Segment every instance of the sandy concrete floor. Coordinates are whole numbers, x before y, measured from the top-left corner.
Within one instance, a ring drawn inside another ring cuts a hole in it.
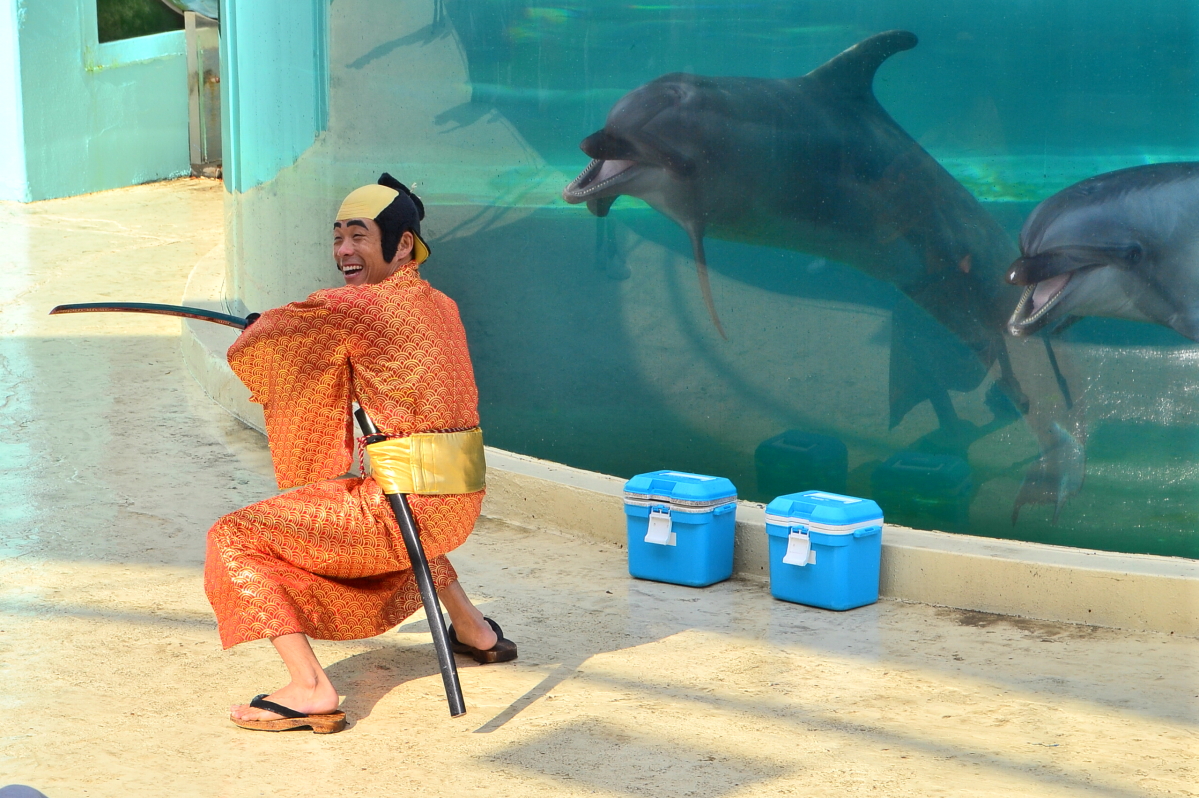
[[[266,641],[222,652],[201,585],[204,532],[216,516],[274,492],[265,442],[211,404],[180,363],[178,322],[132,315],[45,316],[54,303],[105,298],[178,302],[190,266],[220,238],[221,192],[214,182],[180,181],[22,207],[0,203],[0,407],[0,784],[29,783],[51,796],[578,796],[860,796],[1199,796],[1199,647],[1196,640],[1018,620],[890,602],[840,615],[772,601],[762,583],[732,582],[701,590],[630,580],[620,549],[485,521],[454,559],[467,589],[522,647],[519,662],[486,668],[460,661],[469,714],[449,719],[424,622],[417,617],[377,639],[316,645],[343,697],[352,726],[335,736],[238,730],[224,718],[227,705],[279,686],[286,676]]]

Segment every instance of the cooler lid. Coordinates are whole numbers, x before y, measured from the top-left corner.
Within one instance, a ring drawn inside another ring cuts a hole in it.
[[[883,513],[875,501],[820,491],[806,491],[778,497],[769,503],[766,509],[767,516],[807,521],[826,526],[837,527],[881,520]]]
[[[662,470],[634,476],[624,486],[625,498],[635,500],[653,499],[691,506],[725,503],[736,499],[736,489],[732,482],[725,478],[676,471]]]

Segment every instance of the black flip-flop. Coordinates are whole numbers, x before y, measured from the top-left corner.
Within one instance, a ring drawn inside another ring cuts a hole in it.
[[[502,630],[493,619],[484,618],[496,633],[497,637],[497,642],[492,648],[483,650],[461,643],[458,639],[452,625],[448,628],[448,632],[453,652],[470,656],[477,662],[484,664],[490,664],[514,660],[518,657],[517,646],[513,641],[504,638]]]
[[[279,704],[265,700],[267,694],[259,694],[248,704],[253,708],[266,710],[284,716],[278,719],[264,720],[241,720],[231,716],[230,719],[238,726],[246,729],[268,731],[280,731],[309,727],[315,734],[328,734],[341,731],[346,726],[346,717],[344,712],[340,711],[318,714],[305,714]]]

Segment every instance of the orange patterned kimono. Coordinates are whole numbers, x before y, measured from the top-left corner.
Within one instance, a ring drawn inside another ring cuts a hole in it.
[[[386,631],[421,607],[420,596],[395,518],[381,490],[370,477],[337,479],[352,467],[353,439],[351,400],[358,401],[381,431],[393,436],[477,427],[477,391],[464,333],[455,303],[420,278],[413,263],[381,283],[316,291],[306,300],[266,312],[238,338],[227,354],[232,368],[264,408],[271,451],[279,488],[305,486],[222,517],[209,532],[204,587],[217,616],[223,646],[301,631],[313,638],[340,640],[369,637]],[[457,578],[445,554],[463,543],[480,513],[483,491],[471,494],[409,497],[438,590]]]

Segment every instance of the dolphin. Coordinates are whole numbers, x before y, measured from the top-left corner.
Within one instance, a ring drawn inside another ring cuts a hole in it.
[[[980,367],[928,350],[928,340],[903,328],[903,313],[892,313],[891,426],[928,398],[950,440],[960,436],[966,444],[1022,413],[1040,444],[1043,456],[1027,471],[1012,516],[1026,503],[1054,503],[1057,511],[1081,486],[1086,461],[1079,428],[1054,416],[1050,404],[1032,409],[1014,374],[1004,333],[1021,292],[1004,279],[1019,250],[977,200],[891,118],[872,93],[875,73],[890,56],[917,46],[916,35],[899,29],[870,36],[800,78],[782,79],[666,74],[632,91],[612,106],[603,128],[582,140],[580,147],[593,160],[562,192],[566,203],[586,203],[591,213],[603,218],[619,195],[637,196],[682,227],[690,237],[703,299],[717,331],[724,335],[709,287],[703,243],[705,236],[801,251],[845,263],[893,285],[965,345]],[[947,391],[976,389],[997,361],[1001,372],[988,398],[996,422],[972,431],[955,416]]]
[[[1091,177],[1056,193],[1039,204],[1025,222],[1020,237],[1020,256],[1011,266],[1006,280],[1025,289],[1007,325],[1011,335],[1025,336],[1059,323],[1069,323],[1067,317],[1104,316],[1151,322],[1169,327],[1191,340],[1199,341],[1199,163],[1163,163],[1128,168]]]
[[[886,58],[917,45],[915,34],[893,30],[864,39],[801,78],[783,79],[667,74],[627,94],[609,111],[604,128],[585,138],[579,147],[594,160],[562,192],[566,203],[585,203],[595,216],[605,216],[618,195],[637,196],[681,226],[690,236],[703,299],[717,331],[724,335],[709,287],[704,236],[802,251],[848,264],[894,285],[969,347],[983,367],[945,381],[955,390],[972,391],[998,359],[1004,391],[1022,410],[1028,405],[1010,369],[1003,332],[1019,293],[1002,280],[1017,251],[1011,239],[971,194],[910,137],[880,105],[873,93],[873,76]],[[893,352],[892,427],[916,404],[935,395],[897,396]],[[939,407],[953,410],[946,397]]]

